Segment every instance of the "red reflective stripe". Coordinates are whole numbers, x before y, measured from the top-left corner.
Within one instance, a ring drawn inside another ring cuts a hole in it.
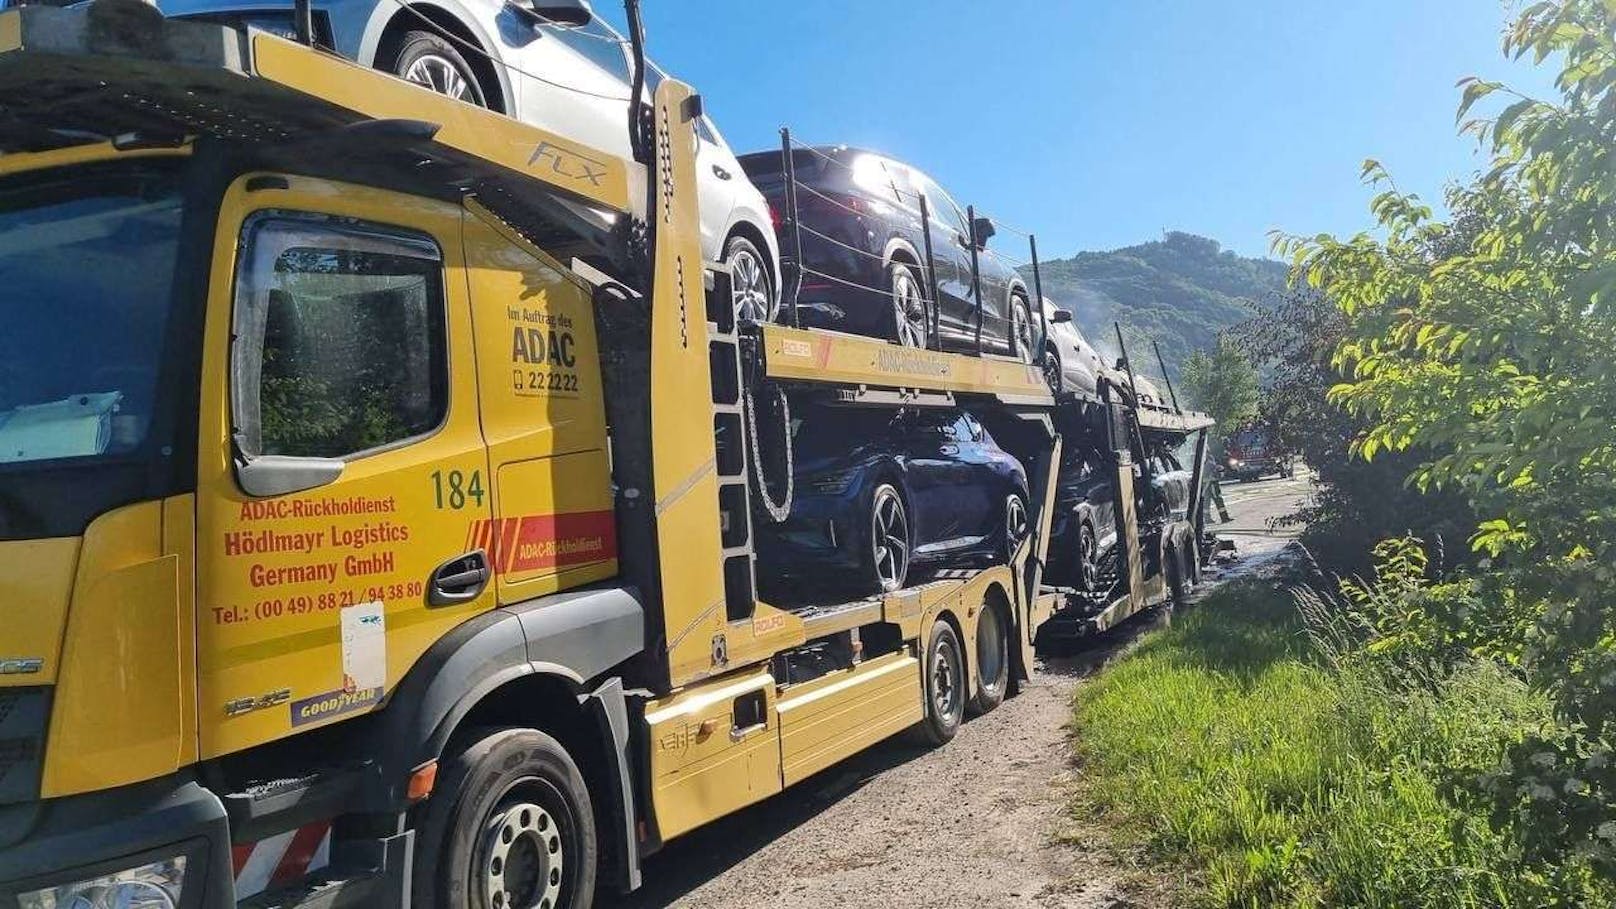
[[[239,876],[254,850],[256,843],[232,844],[232,853],[233,876]]]
[[[552,515],[536,515],[524,517],[507,553],[506,570],[518,572],[595,563],[615,558],[617,554],[614,511],[605,510]]]
[[[329,822],[321,822],[307,825],[298,829],[286,851],[281,858],[270,880],[270,888],[283,887],[299,881],[309,872],[309,867],[331,826]]]
[[[494,563],[498,568],[499,573],[509,572],[514,562],[518,547],[517,542],[519,538],[519,528],[531,518],[513,518],[503,521],[501,541],[497,558]]]

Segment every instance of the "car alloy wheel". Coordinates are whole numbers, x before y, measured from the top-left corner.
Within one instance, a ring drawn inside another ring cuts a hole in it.
[[[894,263],[892,267],[892,286],[891,293],[895,325],[896,339],[901,346],[923,348],[927,346],[928,326],[928,310],[926,301],[918,280],[910,267],[902,263]]]
[[[757,324],[774,322],[778,316],[779,304],[773,293],[770,279],[761,257],[751,243],[740,237],[730,240],[726,264],[730,267],[737,322]]]
[[[1013,560],[1016,552],[1028,531],[1028,518],[1025,504],[1020,495],[1013,494],[1007,497],[1005,514],[1006,544],[1005,558],[1007,563]]]
[[[910,540],[906,514],[902,498],[894,487],[884,484],[877,488],[872,499],[871,520],[871,555],[875,578],[883,593],[901,589],[906,579],[910,556]]]
[[[1058,394],[1064,391],[1064,375],[1059,355],[1055,349],[1049,347],[1046,351],[1043,363],[1043,371],[1046,382],[1053,393]]]
[[[1098,584],[1098,545],[1094,530],[1085,522],[1080,527],[1077,556],[1078,580],[1082,589],[1093,593]]]
[[[1013,354],[1026,363],[1031,363],[1033,359],[1033,347],[1032,328],[1030,314],[1026,301],[1017,296],[1012,298],[1010,310],[1010,331]]]
[[[432,53],[426,53],[412,60],[400,75],[407,81],[427,88],[437,93],[479,106],[486,106],[474,79],[463,73],[458,65],[447,57]]]

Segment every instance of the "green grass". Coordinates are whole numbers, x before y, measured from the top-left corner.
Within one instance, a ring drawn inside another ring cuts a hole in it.
[[[1335,671],[1312,658],[1290,597],[1266,584],[1227,587],[1146,640],[1128,657],[1079,690],[1074,740],[1082,776],[1074,811],[1080,824],[1109,828],[1111,840],[1143,851],[1146,862],[1162,869],[1188,870],[1194,883],[1189,903],[1225,907],[1458,907],[1547,905],[1555,896],[1481,817],[1461,809],[1447,784],[1488,770],[1520,731],[1547,717],[1545,704],[1496,670],[1478,666],[1416,691],[1388,686],[1366,672]]]

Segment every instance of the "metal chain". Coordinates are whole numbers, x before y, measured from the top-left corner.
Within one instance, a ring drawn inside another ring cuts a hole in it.
[[[789,517],[794,496],[794,465],[792,452],[791,423],[789,400],[784,390],[779,385],[769,384],[765,386],[765,393],[772,392],[778,402],[781,418],[780,424],[785,477],[783,498],[778,503],[771,497],[756,415],[756,403],[752,388],[752,383],[748,382],[743,390],[743,406],[746,414],[749,455],[753,466],[751,473],[752,484],[757,500],[772,523],[781,524]]]

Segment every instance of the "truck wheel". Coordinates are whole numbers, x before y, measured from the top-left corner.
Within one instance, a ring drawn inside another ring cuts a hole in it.
[[[975,690],[969,705],[972,714],[979,715],[989,712],[1001,704],[1006,694],[1009,677],[1009,634],[1002,611],[996,605],[986,604],[978,620],[975,649],[977,670]]]
[[[965,702],[963,662],[959,642],[952,627],[946,621],[934,621],[924,661],[925,717],[916,728],[921,741],[933,746],[942,746],[954,737],[963,719]]]
[[[488,731],[445,764],[442,779],[427,804],[415,855],[413,905],[419,909],[585,909],[593,900],[598,857],[592,803],[581,773],[564,748],[551,736],[536,730],[513,728]]]

